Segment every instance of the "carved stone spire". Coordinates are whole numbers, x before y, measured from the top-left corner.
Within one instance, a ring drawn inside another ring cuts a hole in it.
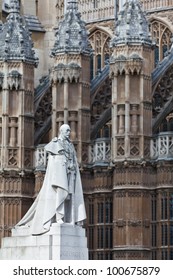
[[[1,46],[0,51],[0,60],[7,61],[14,60],[25,61],[36,65],[37,64],[37,60],[35,57],[35,53],[33,49],[33,43],[31,39],[30,34],[24,23],[23,19],[20,14],[20,10],[19,1],[17,0],[11,0],[10,5],[9,16],[8,14],[7,20],[2,27],[0,34],[0,42]]]
[[[68,1],[67,5],[67,9],[65,15],[64,20],[60,22],[59,27],[56,31],[55,35],[56,37],[55,44],[51,54],[52,56],[56,56],[56,54],[61,53],[68,53],[72,52],[83,53],[88,53],[90,50],[88,44],[88,39],[87,32],[85,26],[85,22],[81,20],[81,16],[79,12],[78,13],[78,8],[77,1],[72,0],[74,1]]]
[[[135,43],[144,43],[151,44],[151,36],[149,32],[148,23],[144,13],[141,8],[140,4],[138,0],[129,0],[124,4],[123,9],[119,12],[118,16],[118,20],[116,26],[116,33],[114,38],[112,39],[111,46],[115,46],[120,44]]]

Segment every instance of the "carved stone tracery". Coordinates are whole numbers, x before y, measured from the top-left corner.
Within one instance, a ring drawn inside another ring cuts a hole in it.
[[[173,67],[171,67],[165,74],[163,78],[162,78],[157,86],[153,95],[153,117],[156,117],[162,110],[165,105],[172,96],[173,98]]]
[[[93,67],[92,72],[93,70],[93,77],[95,77],[104,67],[108,62],[111,52],[111,50],[109,46],[110,40],[110,35],[100,30],[96,30],[89,36],[89,40],[92,48],[94,51],[93,57],[92,59]]]
[[[51,116],[52,112],[52,95],[49,89],[42,97],[38,105],[37,106],[34,119],[35,119],[35,130],[37,130],[42,127],[44,126],[46,120]]]
[[[100,119],[102,114],[104,113],[106,109],[108,109],[111,104],[111,100],[112,96],[111,91],[111,82],[109,78],[107,78],[103,85],[100,88],[95,94],[92,98],[91,119],[91,124],[93,125]]]
[[[158,19],[154,19],[150,21],[150,30],[152,37],[155,42],[157,47],[156,49],[156,51],[158,47],[158,53],[155,54],[155,62],[156,64],[164,58],[164,54],[170,49],[172,43],[171,42],[172,33],[168,26],[162,22],[157,20]]]
[[[60,64],[59,64],[52,70],[50,75],[50,79],[53,84],[60,83],[65,81],[69,81],[70,83],[74,82],[78,83],[81,77],[81,67],[76,63],[70,63],[66,65],[62,63]]]

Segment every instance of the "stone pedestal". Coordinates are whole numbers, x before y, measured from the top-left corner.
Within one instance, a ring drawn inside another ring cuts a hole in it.
[[[74,226],[69,224],[62,224],[54,223],[51,227],[49,232],[43,235],[36,236],[32,236],[28,234],[28,227],[24,226],[16,228],[12,230],[12,237],[3,238],[2,243],[2,247],[0,251],[0,259],[3,260],[66,260],[88,260],[88,256],[87,241],[85,235],[85,229],[78,226]]]

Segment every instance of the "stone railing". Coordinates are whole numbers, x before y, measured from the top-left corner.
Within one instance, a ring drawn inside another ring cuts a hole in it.
[[[46,169],[48,154],[47,155],[45,148],[44,150],[45,144],[41,144],[37,146],[35,152],[35,163],[34,165],[36,170],[42,170],[44,171]]]
[[[161,9],[173,8],[173,0],[142,0],[140,1],[144,10],[149,12],[150,11],[154,10]]]
[[[94,22],[99,20],[108,19],[113,19],[115,16],[115,0],[111,0],[93,1],[87,1],[79,0],[78,3],[78,7],[80,12],[82,16],[82,19],[88,23],[89,22]]]
[[[97,163],[102,164],[107,164],[110,162],[111,158],[111,143],[110,139],[106,138],[99,138],[92,144],[89,147],[89,162],[90,164]],[[35,152],[35,161],[34,166],[36,170],[40,170],[45,171],[47,164],[48,157],[48,153],[46,153],[45,148],[44,150],[45,144],[41,144],[37,146]]]
[[[111,157],[111,143],[110,139],[104,138],[100,138],[92,142],[94,143],[90,145],[89,150],[89,163],[96,163],[101,164],[108,163],[106,164],[110,163]]]
[[[118,10],[121,10],[126,0],[120,0],[117,2],[118,6],[115,6],[115,0],[78,0],[78,8],[82,18],[86,23],[94,22],[104,20],[108,20],[113,19],[115,18],[115,14],[117,14]],[[173,0],[140,0],[141,5],[145,11],[150,12],[161,9],[164,10],[173,8]],[[64,17],[64,7],[61,8],[57,8],[57,20],[59,21],[63,19]]]
[[[173,160],[173,132],[162,132],[151,140],[151,158],[154,160],[164,159],[165,160]]]

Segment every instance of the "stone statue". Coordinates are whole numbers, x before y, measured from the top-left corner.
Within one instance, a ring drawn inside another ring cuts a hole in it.
[[[44,180],[43,185],[36,199],[31,207],[25,215],[16,226],[27,225],[30,229],[32,235],[38,235],[46,233],[50,228],[51,224],[55,222],[60,223],[71,223],[72,225],[79,224],[86,219],[85,207],[84,204],[81,180],[74,147],[70,140],[70,128],[66,123],[60,127],[60,136],[53,138],[51,142],[46,145],[45,148],[49,155],[48,159],[48,163]]]

